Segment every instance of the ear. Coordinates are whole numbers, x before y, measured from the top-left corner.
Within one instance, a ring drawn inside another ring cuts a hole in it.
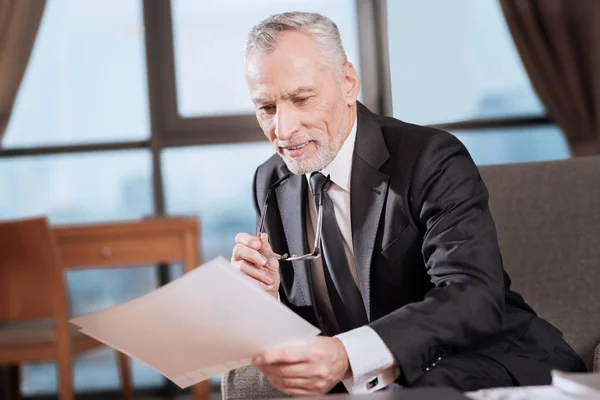
[[[342,85],[343,93],[347,106],[353,106],[356,104],[360,87],[360,80],[357,72],[352,63],[346,62],[343,68],[342,77]]]

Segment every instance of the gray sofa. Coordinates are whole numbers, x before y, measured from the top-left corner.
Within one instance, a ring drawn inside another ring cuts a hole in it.
[[[566,340],[582,357],[590,369],[600,372],[600,304],[597,294],[600,283],[600,157],[586,157],[558,161],[486,166],[479,167],[490,193],[490,207],[496,223],[504,264],[513,281],[513,286],[539,314],[559,328],[564,334]],[[222,381],[222,391],[224,400],[283,397],[263,376],[250,366],[225,374]]]
[[[559,161],[516,164],[480,167],[480,171],[490,193],[490,207],[496,223],[500,245],[505,267],[513,281],[513,286],[540,315],[556,326],[563,332],[565,339],[582,357],[591,370],[595,351],[600,341],[600,302],[598,297],[600,284],[600,157],[585,157]],[[595,369],[600,370],[600,360],[597,356]]]

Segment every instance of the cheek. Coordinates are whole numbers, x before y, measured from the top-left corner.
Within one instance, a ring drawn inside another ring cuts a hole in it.
[[[276,138],[275,133],[275,126],[273,122],[273,118],[257,116],[258,123],[264,134],[272,143],[275,138]]]

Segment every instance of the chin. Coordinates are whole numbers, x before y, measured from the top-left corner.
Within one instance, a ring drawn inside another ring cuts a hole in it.
[[[299,175],[303,175],[307,173],[313,172],[313,170],[306,165],[300,162],[290,161],[289,161],[285,158],[284,157],[284,161],[288,169],[294,174]]]
[[[282,158],[286,165],[289,171],[297,175],[302,175],[312,171],[308,171],[308,165],[305,160],[291,159],[280,154],[281,159]]]
[[[289,159],[283,156],[282,157],[288,169],[293,173],[298,175],[302,175],[322,170],[329,163],[317,157],[312,157],[308,159]]]

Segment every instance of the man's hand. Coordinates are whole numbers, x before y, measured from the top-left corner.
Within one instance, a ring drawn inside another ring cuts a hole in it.
[[[261,233],[260,239],[247,233],[239,233],[235,239],[236,244],[232,253],[231,263],[240,269],[243,273],[252,278],[271,295],[278,299],[278,292],[280,283],[279,266],[279,261],[270,256],[273,252],[269,243],[268,238],[266,233]]]
[[[319,336],[307,344],[290,346],[271,349],[253,359],[252,365],[259,369],[278,390],[290,396],[313,396],[325,394],[333,388],[340,381],[350,376],[351,372],[347,353],[342,342],[335,338]]]

